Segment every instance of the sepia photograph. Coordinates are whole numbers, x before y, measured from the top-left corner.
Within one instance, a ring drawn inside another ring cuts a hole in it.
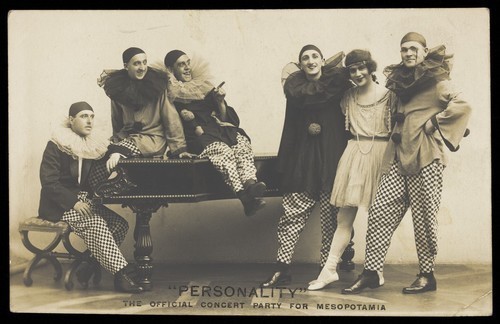
[[[12,314],[200,315],[207,316],[363,316],[488,317],[493,316],[490,10],[478,8],[449,8],[84,10],[12,10],[7,14],[8,98],[9,307]]]

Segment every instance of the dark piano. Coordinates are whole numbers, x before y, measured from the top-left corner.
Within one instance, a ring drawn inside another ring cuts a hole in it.
[[[237,199],[235,195],[224,182],[222,176],[210,163],[207,159],[170,159],[148,158],[131,158],[119,160],[119,167],[123,168],[132,181],[137,184],[137,188],[123,195],[100,198],[93,198],[98,202],[105,204],[120,204],[131,209],[136,215],[136,223],[134,231],[135,246],[134,257],[136,261],[139,274],[139,281],[146,290],[151,290],[152,286],[151,276],[153,267],[151,255],[153,250],[153,244],[149,224],[152,214],[162,207],[168,207],[168,203],[176,203],[197,202],[210,200]],[[278,188],[279,179],[275,170],[277,160],[275,155],[260,155],[255,157],[255,162],[258,179],[266,183],[267,187],[264,197],[278,197],[282,195]],[[351,261],[354,254],[351,243],[342,256],[348,267],[354,267]]]

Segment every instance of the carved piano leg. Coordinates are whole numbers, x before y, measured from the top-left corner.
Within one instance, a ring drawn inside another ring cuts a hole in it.
[[[146,290],[152,290],[151,277],[153,268],[151,254],[153,250],[153,245],[150,230],[149,222],[152,214],[149,212],[136,212],[136,224],[134,232],[134,238],[136,242],[135,247],[134,256],[137,263],[138,271],[138,283]]]
[[[137,263],[138,272],[137,283],[141,285],[146,291],[152,290],[152,283],[151,279],[153,268],[151,255],[153,250],[153,244],[150,229],[150,225],[149,223],[153,212],[156,212],[162,205],[141,204],[141,205],[128,206],[136,213],[136,223],[134,231],[134,238],[136,242],[135,246],[134,257]]]
[[[341,257],[342,261],[339,265],[339,269],[345,271],[351,271],[355,269],[355,265],[353,261],[352,260],[355,254],[355,251],[353,247],[354,244],[353,240],[354,234],[354,230],[353,228],[351,236],[351,240],[348,244],[343,253]]]

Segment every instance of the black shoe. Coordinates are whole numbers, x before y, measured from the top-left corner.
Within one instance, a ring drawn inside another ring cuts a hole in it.
[[[383,285],[383,278],[380,278],[377,272],[365,269],[361,275],[359,275],[357,279],[350,287],[342,289],[341,294],[358,294],[364,289],[368,287],[372,289],[377,288]]]
[[[266,203],[263,199],[259,198],[254,198],[250,197],[246,191],[241,191],[239,192],[238,193],[238,197],[242,203],[242,204],[244,208],[244,212],[246,216],[252,216],[259,210],[265,207]]]
[[[116,168],[117,175],[113,178],[107,180],[99,185],[95,191],[95,196],[100,197],[106,197],[117,196],[129,192],[137,187],[137,185],[131,181],[128,175],[123,168]]]
[[[138,285],[123,269],[114,275],[114,284],[115,290],[123,292],[132,293],[140,293],[144,290],[142,286]]]
[[[437,289],[437,285],[436,280],[432,272],[430,273],[421,273],[417,274],[417,279],[412,283],[410,287],[406,287],[401,291],[405,294],[416,294],[423,293],[429,291],[434,291]]]
[[[132,263],[128,263],[126,267],[124,269],[125,273],[130,277],[135,280],[137,278],[138,274],[138,269],[136,264]]]
[[[281,285],[286,285],[290,283],[292,278],[290,273],[285,271],[276,271],[271,277],[264,282],[260,284],[260,287],[265,288],[271,287],[275,287]]]
[[[259,198],[263,196],[265,191],[267,188],[265,183],[263,182],[258,182],[254,180],[247,180],[244,184],[244,189],[247,193],[249,197],[254,198]]]
[[[88,283],[92,276],[94,272],[94,266],[86,262],[83,262],[78,268],[76,271],[76,276],[78,283],[83,287],[81,288],[87,289],[89,285],[89,283]]]

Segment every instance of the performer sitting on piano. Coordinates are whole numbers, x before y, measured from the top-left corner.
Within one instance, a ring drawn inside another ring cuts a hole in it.
[[[164,63],[169,78],[168,87],[168,96],[174,100],[174,104],[181,117],[187,144],[189,152],[199,154],[199,158],[208,158],[217,170],[223,175],[224,179],[243,204],[245,215],[250,216],[265,206],[265,201],[261,198],[266,190],[266,184],[257,180],[254,156],[249,137],[243,129],[239,128],[239,118],[235,110],[226,104],[225,97],[226,93],[222,87],[224,82],[215,88],[211,82],[206,64],[191,65],[191,58],[181,50],[172,50],[165,56]]]
[[[134,157],[146,157],[163,156],[168,148],[167,154],[171,157],[190,158],[191,154],[187,152],[186,143],[181,122],[172,102],[166,97],[167,79],[165,74],[148,66],[147,55],[141,48],[131,47],[123,52],[122,56],[124,69],[118,70],[104,70],[97,82],[102,87],[107,95],[111,100],[111,117],[113,133],[105,166],[99,164],[95,171],[99,186],[95,189],[96,195],[103,197],[121,194],[133,188],[134,186],[121,168],[117,168],[118,161],[123,158]],[[118,175],[114,178],[108,179],[112,171],[117,171]]]

